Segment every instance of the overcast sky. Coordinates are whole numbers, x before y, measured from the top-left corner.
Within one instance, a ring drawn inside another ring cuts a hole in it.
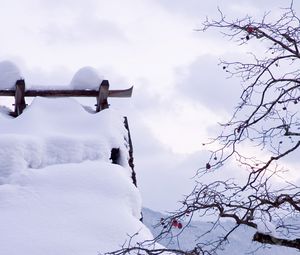
[[[232,60],[250,50],[252,46],[240,47],[219,35],[217,31],[204,33],[194,31],[200,27],[206,16],[215,18],[218,14],[217,7],[221,8],[228,17],[237,18],[248,14],[259,17],[266,11],[271,10],[276,13],[279,7],[286,6],[289,1],[212,0],[210,1],[195,0],[0,0],[0,60],[11,60],[19,66],[27,84],[46,85],[68,84],[77,70],[84,66],[92,66],[110,81],[111,88],[126,88],[134,84],[134,93],[132,99],[111,100],[112,107],[118,108],[128,115],[134,144],[136,169],[145,206],[162,211],[174,209],[182,194],[191,191],[193,181],[189,179],[201,165],[207,155],[201,144],[218,131],[216,123],[227,119],[238,100],[240,89],[238,80],[228,80],[218,64],[220,58]]]

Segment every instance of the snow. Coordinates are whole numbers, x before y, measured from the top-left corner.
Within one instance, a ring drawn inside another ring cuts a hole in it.
[[[96,254],[119,249],[128,237],[138,232],[133,240],[134,242],[152,239],[150,231],[140,222],[141,198],[138,190],[133,184],[131,178],[131,170],[128,165],[128,153],[125,140],[127,134],[123,124],[123,119],[118,113],[111,109],[92,114],[73,99],[64,98],[50,99],[37,97],[18,118],[9,118],[4,111],[0,111],[0,253],[12,255],[22,254],[39,255],[83,255]],[[110,155],[111,148],[120,148],[121,154],[121,165],[111,164]]]
[[[21,73],[19,69],[15,64],[10,61],[1,61],[0,64],[0,89],[4,90],[7,89],[14,89],[16,81],[22,78],[21,75]]]
[[[26,89],[40,90],[59,89],[75,89],[82,90],[80,89],[93,90],[98,90],[101,83],[104,79],[104,75],[103,77],[95,67],[86,66],[81,68],[76,72],[71,80],[70,84],[66,85],[40,85],[26,84]],[[5,90],[14,89],[17,80],[22,79],[21,71],[19,69],[13,62],[7,60],[0,62],[0,89]]]
[[[7,177],[18,168],[19,172],[27,167],[34,168],[41,168],[48,165],[68,163],[78,163],[88,160],[94,160],[101,159],[107,163],[109,160],[111,148],[120,148],[122,153],[121,156],[121,162],[126,165],[126,150],[124,140],[127,134],[123,124],[123,118],[112,110],[108,109],[97,114],[92,114],[87,111],[73,99],[64,98],[50,99],[37,97],[30,106],[25,109],[24,113],[15,119],[7,118],[0,114],[1,123],[0,128],[1,139],[0,140],[0,158],[5,159],[0,161],[0,180]]]
[[[261,221],[258,220],[254,222],[257,224],[257,231],[261,233],[275,235],[273,236],[278,236],[278,231],[277,233],[275,224],[269,221],[263,221],[265,222]]]
[[[70,86],[74,89],[83,89],[98,90],[101,83],[104,78],[102,75],[100,75],[96,69],[92,67],[86,66],[88,67],[84,67],[78,70],[73,77],[70,83]]]
[[[139,239],[152,237],[139,220],[141,200],[137,189],[132,185],[124,168],[101,161],[88,161],[83,164],[69,164],[65,166],[51,166],[40,169],[28,169],[13,179],[10,183],[0,186],[1,208],[0,212],[1,230],[6,235],[1,235],[0,241],[2,254],[87,254],[95,254],[99,251],[108,251],[116,249],[127,238],[126,234],[140,232]]]

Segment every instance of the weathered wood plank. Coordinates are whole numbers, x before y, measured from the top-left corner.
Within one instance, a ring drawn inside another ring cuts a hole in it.
[[[34,97],[38,96],[45,97],[97,97],[98,93],[98,91],[96,90],[27,90],[29,91],[25,91],[25,96],[30,97]]]
[[[98,97],[100,91],[96,90],[59,90],[55,89],[57,90],[26,90],[24,93],[25,97],[34,97],[38,96],[45,97]],[[130,87],[132,88],[121,90],[109,90],[108,97],[121,97],[119,98],[126,97],[131,97],[132,95],[133,87]],[[0,96],[15,96],[15,90],[0,90]]]
[[[0,90],[0,96],[15,96],[15,90]]]
[[[122,90],[109,90],[108,98],[109,97],[131,97],[132,95],[133,89],[133,85],[131,88]]]

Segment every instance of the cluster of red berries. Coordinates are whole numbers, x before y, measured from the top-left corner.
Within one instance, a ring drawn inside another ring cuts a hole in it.
[[[246,29],[246,30],[248,33],[247,37],[246,35],[246,40],[249,40],[250,39],[249,34],[253,34],[255,30],[255,28],[251,26],[248,26]]]
[[[182,223],[175,219],[173,219],[171,226],[175,228],[182,229],[183,226]],[[165,224],[165,219],[163,218],[161,218],[161,226],[162,224],[163,228],[167,228],[167,225],[169,224]]]
[[[246,29],[249,34],[253,33],[255,29],[253,28],[255,27],[248,26],[247,29]]]
[[[175,228],[182,229],[183,226],[181,222],[180,222],[175,219],[172,221],[172,226]]]

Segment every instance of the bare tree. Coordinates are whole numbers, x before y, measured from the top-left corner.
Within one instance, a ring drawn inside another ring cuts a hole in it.
[[[231,179],[209,183],[200,183],[201,177],[193,190],[182,202],[182,207],[166,219],[162,219],[163,231],[158,238],[162,238],[171,234],[174,223],[183,222],[189,222],[196,215],[215,217],[211,230],[199,234],[203,237],[223,224],[221,219],[232,219],[235,224],[231,229],[224,231],[214,239],[199,239],[199,243],[189,251],[171,251],[176,253],[197,254],[215,254],[227,241],[230,234],[243,225],[257,230],[252,240],[265,244],[277,245],[300,249],[300,226],[293,224],[293,218],[300,217],[300,187],[285,178],[286,164],[292,155],[299,158],[300,138],[300,121],[299,117],[300,91],[300,19],[296,16],[292,3],[289,8],[283,10],[280,18],[274,20],[271,13],[265,14],[260,21],[248,16],[244,18],[231,21],[219,10],[220,16],[219,20],[206,20],[201,32],[215,27],[231,40],[242,46],[246,44],[254,44],[264,48],[263,54],[252,51],[249,62],[231,62],[221,61],[221,66],[228,75],[240,78],[243,88],[239,103],[229,121],[222,125],[223,131],[216,139],[205,145],[218,144],[219,149],[212,151],[211,156],[205,166],[198,171],[198,176],[209,174],[222,167],[229,162],[236,162],[240,170],[247,173],[242,183]],[[126,253],[135,250],[142,253],[159,254],[169,250],[154,249],[137,246],[120,250],[117,254]],[[259,222],[266,225],[266,231],[262,231]],[[271,223],[274,227],[273,231],[267,231]]]

